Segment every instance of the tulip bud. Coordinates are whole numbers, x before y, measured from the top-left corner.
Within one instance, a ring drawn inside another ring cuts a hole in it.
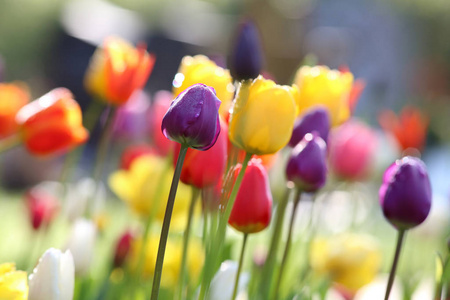
[[[210,148],[215,144],[220,132],[220,123],[218,111],[221,101],[216,97],[214,89],[203,84],[195,84],[184,91],[173,101],[162,121],[161,129],[166,138],[195,149],[204,151]]]
[[[183,183],[192,185],[200,189],[216,184],[223,175],[226,162],[227,144],[228,140],[226,134],[221,134],[217,139],[216,143],[209,149],[205,151],[201,151],[193,149],[188,149],[182,169],[180,179]],[[174,164],[177,161],[179,150],[181,146],[177,143],[174,158]],[[227,126],[225,123],[221,121],[221,131],[226,133],[228,131]]]
[[[72,230],[69,240],[66,247],[72,253],[74,262],[75,268],[76,273],[80,275],[85,275],[89,270],[92,263],[97,232],[97,228],[93,222],[86,219],[78,219],[74,224]]]
[[[286,173],[288,180],[294,182],[296,186],[306,192],[315,192],[325,184],[327,175],[326,156],[326,145],[322,138],[319,137],[312,134],[306,134],[302,141],[293,149],[286,168]]]
[[[393,226],[400,230],[406,230],[421,224],[427,217],[431,208],[431,185],[428,176],[425,164],[418,158],[407,156],[395,162],[385,171],[382,184],[379,191],[380,202],[384,215]]]
[[[125,170],[129,170],[132,163],[135,159],[141,156],[150,154],[155,155],[156,155],[156,151],[152,147],[148,145],[143,144],[141,145],[133,145],[126,148],[123,152],[120,161],[120,168]]]
[[[161,131],[161,126],[162,120],[165,114],[168,110],[170,106],[173,99],[172,93],[167,91],[159,91],[154,95],[154,100],[149,111],[149,118],[150,136],[154,145],[159,153],[164,156],[168,154],[173,148],[175,144],[173,141],[169,140],[165,137]]]
[[[147,112],[150,106],[150,98],[143,90],[135,90],[128,101],[117,109],[114,120],[113,134],[115,138],[126,138],[130,140],[139,140],[145,138],[148,133],[148,127],[146,126],[147,120]]]
[[[248,164],[231,213],[228,223],[237,230],[244,233],[256,233],[266,228],[269,224],[271,218],[272,198],[267,172],[259,160],[253,158]],[[242,166],[238,165],[235,171],[236,177],[242,167]]]
[[[260,74],[263,60],[262,51],[257,28],[251,21],[245,21],[239,25],[239,27],[236,38],[234,42],[234,47],[231,53],[231,56],[229,64],[232,77],[236,80],[241,81],[256,78]]]
[[[124,263],[130,251],[131,246],[131,242],[132,244],[134,238],[131,232],[127,231],[120,237],[116,245],[116,248],[114,258],[114,267],[121,267]]]
[[[68,250],[63,253],[59,250],[50,247],[41,257],[38,264],[29,277],[29,300],[72,300],[74,291],[74,279],[75,275],[74,266],[74,261],[71,252]]]
[[[46,155],[68,150],[83,143],[87,140],[89,133],[82,125],[82,114],[80,106],[74,99],[70,91],[64,88],[58,88],[51,91],[40,98],[22,107],[17,114],[16,119],[20,127],[22,137],[27,150],[36,155]]]
[[[218,271],[212,280],[209,293],[208,300],[227,300],[231,299],[234,285],[236,279],[236,275],[238,268],[238,263],[229,260],[222,263]],[[249,273],[242,273],[239,279],[238,288],[238,297],[239,299],[239,294],[243,292],[249,280]]]
[[[302,117],[297,119],[295,123],[291,138],[289,142],[289,147],[295,147],[303,138],[307,133],[311,133],[315,132],[319,136],[327,143],[330,126],[330,120],[328,111],[323,107],[318,106],[308,110],[302,115]]]
[[[31,224],[34,230],[40,229],[41,225],[46,226],[52,221],[56,214],[59,208],[59,204],[57,199],[52,195],[44,190],[42,187],[36,186],[26,192],[25,196],[26,202],[30,217]]]

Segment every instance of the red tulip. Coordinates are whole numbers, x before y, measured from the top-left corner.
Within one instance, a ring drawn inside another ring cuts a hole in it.
[[[26,192],[25,197],[26,203],[28,210],[31,224],[34,230],[38,230],[42,225],[46,226],[52,221],[56,214],[59,209],[59,202],[54,196],[47,192],[42,188],[38,187],[34,187]]]
[[[409,148],[414,148],[420,151],[424,148],[426,138],[428,123],[427,118],[423,115],[419,109],[412,106],[405,106],[398,117],[393,111],[386,110],[381,113],[379,117],[379,122],[384,131],[393,135],[396,139],[400,147],[403,151]]]
[[[252,159],[249,163],[244,175],[243,180],[239,189],[228,223],[237,230],[244,233],[255,233],[263,230],[268,226],[271,218],[272,203],[272,199],[267,172],[259,159]],[[236,177],[241,168],[241,165],[237,165],[235,172]]]
[[[113,263],[115,267],[121,267],[124,263],[127,257],[130,252],[131,246],[132,241],[133,242],[134,238],[133,234],[129,231],[126,231],[119,239],[117,242],[115,252],[114,258],[114,262]]]
[[[40,98],[24,106],[17,114],[16,119],[20,127],[20,132],[24,143],[27,149],[32,153],[38,155],[46,155],[68,150],[85,142],[88,138],[89,133],[82,125],[82,113],[79,105],[74,99],[70,91],[64,88],[58,88],[51,91]]]
[[[184,162],[180,178],[183,183],[192,185],[198,188],[202,188],[216,184],[221,178],[225,169],[227,148],[227,135],[228,129],[226,123],[222,121],[220,123],[222,132],[218,137],[216,143],[209,149],[205,151],[196,150],[191,148],[188,149]],[[175,152],[174,163],[176,163],[181,145],[177,143],[176,145]]]

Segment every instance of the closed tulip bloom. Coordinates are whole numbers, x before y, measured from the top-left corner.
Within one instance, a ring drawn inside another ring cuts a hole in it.
[[[321,137],[310,134],[306,134],[302,141],[293,149],[287,164],[286,171],[287,179],[293,182],[297,187],[306,192],[315,192],[326,183],[327,170],[326,161],[326,145]]]
[[[210,290],[207,299],[210,300],[228,300],[232,298],[233,289],[235,282],[238,269],[238,263],[234,261],[228,260],[223,262],[211,282]],[[240,297],[244,295],[250,278],[248,272],[243,272],[239,278],[238,287],[238,295],[236,299],[247,299],[244,297]]]
[[[71,252],[68,250],[63,253],[59,250],[50,247],[41,257],[38,264],[29,277],[29,300],[73,300],[75,274],[74,261]]]
[[[25,197],[26,203],[28,210],[31,224],[34,230],[38,230],[42,225],[47,226],[54,218],[56,214],[59,209],[59,202],[55,196],[47,192],[42,188],[36,186],[26,192]]]
[[[97,233],[97,228],[93,221],[85,219],[78,219],[73,225],[72,229],[66,248],[72,253],[75,266],[75,270],[78,275],[83,275],[87,274],[92,264]]]
[[[261,231],[269,225],[271,217],[272,203],[272,197],[267,172],[258,159],[252,159],[249,163],[244,175],[243,180],[238,192],[228,223],[237,230],[244,233],[256,233]],[[240,164],[235,171],[236,176],[242,167]]]
[[[226,134],[220,134],[214,146],[205,151],[201,151],[193,149],[188,149],[186,155],[182,169],[180,179],[183,183],[195,186],[200,189],[216,184],[223,175],[227,158],[227,144],[228,140]],[[176,163],[181,145],[177,143],[174,159],[174,163]],[[226,123],[221,120],[221,131],[226,133],[228,131]]]
[[[296,91],[294,87],[277,85],[272,81],[259,76],[251,84],[248,91],[248,97],[247,101],[236,101],[232,109],[229,124],[229,139],[233,144],[249,153],[258,155],[273,154],[282,148],[289,142],[292,132],[296,114],[296,104],[294,98]]]
[[[142,89],[146,83],[151,72],[155,61],[155,57],[147,52],[145,45],[140,45],[135,48],[126,41],[116,37],[109,37],[104,42],[102,47],[97,49],[92,58],[85,76],[84,82],[87,90],[95,96],[113,105],[125,104],[135,90]]]
[[[218,110],[221,104],[220,100],[216,97],[214,89],[203,84],[195,84],[184,91],[174,100],[162,120],[161,129],[166,138],[191,148],[204,151],[210,148],[215,144],[220,132],[220,123]]]
[[[17,114],[16,119],[20,127],[20,133],[27,150],[33,154],[38,155],[47,155],[66,151],[83,143],[88,139],[89,132],[82,126],[82,113],[80,107],[73,97],[70,91],[64,88],[58,88],[51,91],[40,98],[24,106]]]
[[[7,300],[28,300],[28,294],[27,273],[24,271],[17,271],[14,263],[4,263],[0,265],[0,299]]]
[[[321,106],[317,106],[307,110],[295,122],[294,127],[291,138],[289,142],[289,147],[295,147],[303,138],[307,133],[315,133],[321,137],[327,143],[330,126],[330,119],[329,114],[326,108]]]
[[[0,139],[12,135],[18,131],[19,127],[16,121],[16,115],[19,110],[30,101],[30,98],[27,87],[25,85],[18,83],[0,83]]]
[[[316,66],[312,67],[304,66],[297,71],[294,81],[298,86],[300,92],[297,100],[300,107],[300,113],[313,106],[319,105],[323,105],[327,108],[330,115],[331,123],[333,127],[342,123],[350,117],[349,97],[353,86],[353,75],[349,72],[341,72],[337,70],[331,70],[325,66]]]
[[[431,208],[431,201],[432,197],[431,190],[431,185],[428,176],[425,164],[418,158],[407,156],[395,162],[385,171],[382,184],[379,191],[380,202],[384,215],[390,223],[400,230],[410,229],[422,223],[427,217]]]
[[[114,256],[114,260],[113,263],[114,267],[120,267],[123,265],[127,258],[129,254],[134,237],[132,233],[130,231],[126,231],[119,239],[117,242]]]
[[[210,86],[216,91],[217,96],[223,103],[220,108],[220,113],[224,118],[228,113],[229,108],[234,95],[234,88],[229,71],[218,66],[211,60],[205,56],[201,55],[197,55],[193,57],[185,56],[182,60],[178,71],[173,81],[173,92],[175,97],[192,85],[200,83]]]
[[[334,129],[331,133],[328,145],[330,166],[334,174],[341,179],[353,181],[362,180],[366,179],[370,173],[375,157],[378,140],[375,131],[360,121],[355,120],[351,120]]]
[[[173,141],[167,139],[164,135],[161,130],[161,126],[162,120],[164,116],[168,110],[174,98],[172,93],[167,91],[158,91],[154,96],[154,100],[149,111],[149,117],[150,137],[154,145],[159,153],[164,156],[170,153],[175,145]]]
[[[231,57],[229,63],[230,71],[233,78],[238,81],[257,78],[260,73],[262,67],[263,59],[262,50],[258,31],[253,22],[247,20],[239,25],[237,35],[235,39],[233,48],[231,52]]]

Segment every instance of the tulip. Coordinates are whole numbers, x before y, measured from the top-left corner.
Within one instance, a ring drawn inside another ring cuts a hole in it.
[[[239,81],[256,78],[260,74],[263,61],[262,50],[257,29],[251,21],[245,21],[240,24],[231,54],[230,63],[229,63],[231,75],[234,79]]]
[[[375,157],[377,145],[378,144],[376,132],[360,121],[355,120],[351,120],[346,123],[334,129],[331,134],[329,140],[329,160],[331,169],[335,175],[342,179],[354,181],[366,179],[370,173]]]
[[[238,268],[238,263],[229,260],[222,263],[218,271],[215,275],[211,283],[210,291],[207,300],[227,300],[231,299],[233,286]],[[245,273],[240,277],[238,287],[239,295],[245,293],[245,288],[249,281],[249,274]]]
[[[4,138],[13,134],[17,132],[19,128],[15,118],[18,111],[31,100],[27,88],[23,83],[0,83],[0,138]]]
[[[120,168],[124,170],[129,170],[133,161],[137,158],[146,155],[150,154],[152,155],[156,155],[156,150],[152,147],[148,145],[144,144],[140,144],[138,145],[132,145],[127,147],[123,152],[121,156],[120,163]]]
[[[349,72],[341,72],[337,70],[331,70],[325,66],[302,66],[297,72],[294,81],[298,86],[300,92],[297,101],[300,107],[300,113],[311,107],[318,105],[323,105],[327,108],[330,115],[331,123],[333,127],[342,123],[350,117],[349,97],[353,83],[353,75]]]
[[[300,190],[307,192],[315,192],[325,184],[327,175],[326,156],[326,145],[322,138],[319,137],[312,134],[306,134],[302,141],[293,149],[287,164],[286,173],[288,180],[293,181]]]
[[[58,88],[51,91],[40,98],[22,107],[17,114],[16,119],[20,127],[20,133],[24,143],[29,152],[36,155],[47,155],[59,152],[66,151],[83,143],[88,139],[88,132],[82,125],[82,115],[81,110],[78,104],[74,99],[70,91],[64,88]]]
[[[128,101],[133,92],[144,87],[152,70],[155,61],[155,57],[147,53],[145,45],[139,45],[136,49],[127,42],[117,37],[109,37],[103,42],[103,47],[97,49],[92,58],[85,76],[84,82],[87,90],[92,94],[104,101],[113,105],[121,105]]]
[[[221,101],[216,97],[214,89],[202,84],[195,84],[178,95],[169,108],[162,121],[161,129],[164,135],[169,139],[191,148],[204,151],[210,148],[215,144],[220,132],[220,123],[218,111]]]
[[[330,120],[328,112],[325,107],[318,106],[310,109],[306,110],[302,116],[295,121],[294,127],[291,138],[289,142],[289,147],[295,147],[303,138],[307,133],[317,133],[326,143],[328,140],[328,136],[330,128]]]
[[[134,238],[133,234],[129,231],[127,231],[120,237],[116,244],[114,259],[113,263],[114,267],[120,267],[123,265],[127,258],[131,249],[132,241],[133,243]]]
[[[149,109],[150,136],[153,143],[160,154],[164,156],[171,152],[175,144],[173,141],[167,139],[163,134],[161,130],[161,126],[162,120],[169,108],[173,99],[172,93],[167,91],[159,91],[155,95],[150,111]]]
[[[201,55],[197,55],[193,57],[187,55],[182,59],[181,64],[173,81],[173,92],[175,97],[189,87],[195,84],[200,83],[213,87],[217,94],[217,96],[223,103],[220,108],[220,113],[223,118],[228,114],[229,107],[234,96],[234,88],[231,77],[228,70],[219,67],[205,56]]]
[[[129,170],[119,170],[113,173],[109,178],[109,185],[112,191],[123,201],[138,215],[147,218],[153,214],[158,221],[162,221],[164,217],[165,205],[169,192],[172,177],[174,170],[172,166],[159,156],[155,155],[146,155],[136,158],[131,164]],[[186,225],[186,212],[189,208],[190,194],[190,188],[182,183],[178,185],[179,193],[177,193],[173,214],[172,229],[180,230]]]
[[[289,141],[292,133],[296,112],[296,104],[294,98],[297,89],[287,86],[283,86],[277,85],[272,81],[259,76],[251,84],[248,89],[248,98],[241,102],[238,98],[232,108],[229,125],[229,137],[231,142],[236,146],[244,150],[248,153],[260,155],[269,154],[273,154],[285,146]]]
[[[38,230],[42,225],[47,226],[54,218],[56,214],[59,209],[59,204],[57,198],[40,187],[36,186],[26,192],[25,196],[26,202],[30,217],[31,224],[34,230]]]
[[[427,217],[431,208],[431,187],[425,164],[420,159],[413,157],[405,157],[393,163],[385,172],[382,184],[379,191],[380,202],[384,215],[391,224],[400,230],[406,230],[421,224]]]
[[[72,253],[75,267],[76,274],[81,275],[87,274],[91,266],[93,259],[97,230],[96,225],[92,221],[85,219],[78,219],[73,225],[72,229],[66,248]]]
[[[194,186],[200,189],[216,184],[221,178],[225,169],[227,148],[227,144],[228,140],[226,134],[220,134],[214,146],[205,151],[201,151],[193,149],[188,149],[182,169],[180,179],[183,183]],[[177,144],[176,147],[174,159],[174,164],[179,156],[177,154],[180,150],[181,144]],[[221,132],[228,132],[227,125],[221,121]]]
[[[378,244],[369,236],[358,234],[344,234],[324,239],[326,238],[317,238],[312,242],[310,254],[310,263],[312,268],[315,273],[323,276],[329,276],[334,283],[338,284],[353,294],[361,287],[371,282],[376,276],[381,265],[381,254]]]
[[[9,300],[28,300],[28,294],[27,273],[23,271],[16,271],[14,263],[4,263],[0,265],[0,299]]]
[[[59,250],[50,247],[41,257],[38,264],[29,277],[29,300],[73,300],[75,275],[74,260],[70,251],[68,250],[63,253]]]
[[[386,110],[381,113],[379,117],[379,122],[384,131],[394,136],[401,150],[404,151],[409,148],[413,148],[421,151],[425,145],[428,123],[427,118],[423,115],[419,109],[411,106],[405,106],[398,117],[391,110]]]
[[[143,139],[148,133],[148,129],[146,125],[147,121],[147,112],[150,106],[150,98],[143,90],[136,90],[125,104],[118,108],[115,115],[113,131],[114,137],[119,138],[127,138],[133,140]]]
[[[267,172],[258,159],[252,159],[249,163],[244,175],[243,180],[234,203],[228,223],[237,230],[244,233],[256,233],[266,228],[269,224],[271,217],[272,199]],[[238,165],[234,174],[238,174],[242,166]]]

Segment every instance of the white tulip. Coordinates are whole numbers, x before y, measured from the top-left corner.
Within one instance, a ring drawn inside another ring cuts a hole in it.
[[[92,221],[85,219],[77,219],[73,225],[72,231],[66,247],[66,249],[70,250],[73,256],[75,267],[76,274],[80,275],[84,275],[88,272],[93,259],[97,230],[96,225]]]
[[[360,289],[355,296],[353,300],[375,300],[384,299],[385,292],[387,285],[388,280],[388,276],[386,273],[385,275],[381,275],[376,278],[370,283]],[[398,300],[403,299],[403,290],[401,285],[399,282],[399,278],[395,278],[389,298],[389,300]]]
[[[230,300],[233,292],[238,266],[237,262],[231,261],[229,260],[222,263],[219,270],[214,277],[211,283],[208,299],[211,300]],[[249,279],[249,274],[244,272],[240,274],[238,289],[238,294],[236,299],[246,299],[245,291],[244,290],[248,283]]]
[[[37,266],[29,277],[29,293],[28,300],[72,300],[74,291],[74,263],[72,255],[70,251],[63,253],[59,249],[50,248],[42,255]]]

